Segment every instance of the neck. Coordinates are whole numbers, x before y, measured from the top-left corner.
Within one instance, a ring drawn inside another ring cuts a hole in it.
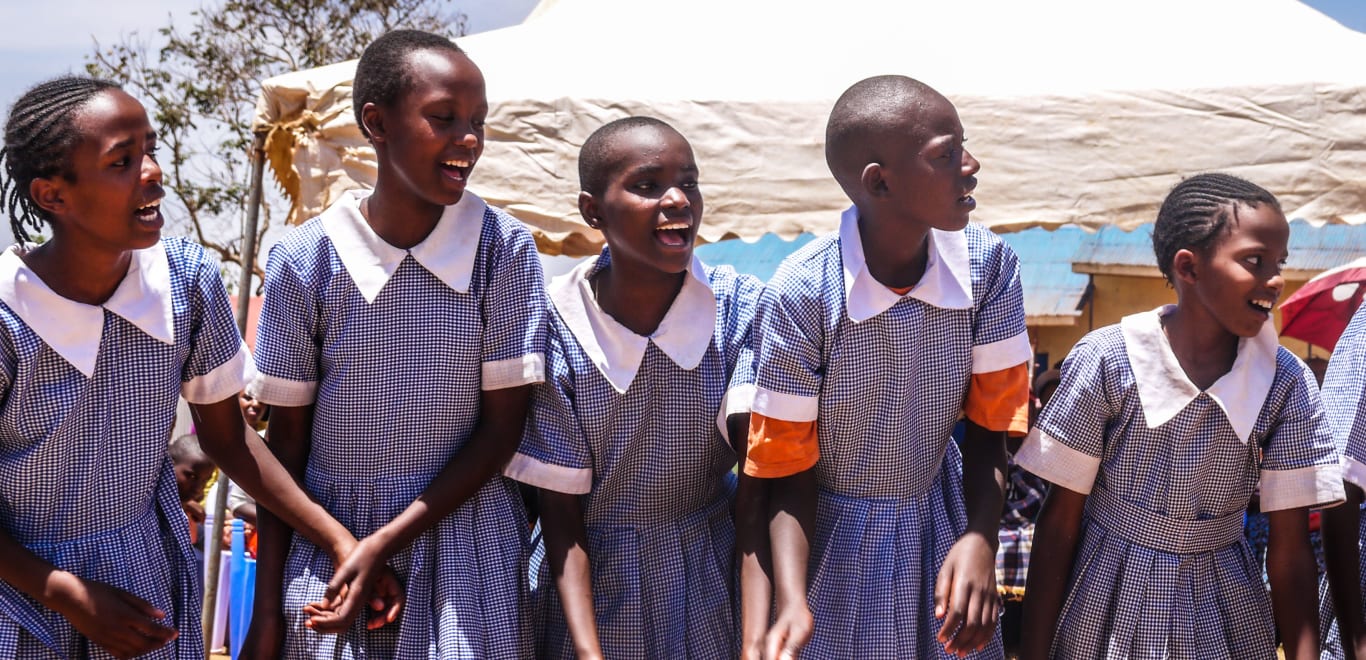
[[[620,323],[638,335],[649,336],[655,332],[675,300],[688,274],[684,273],[666,273],[650,268],[634,268],[630,265],[614,261],[608,269],[597,274],[594,280],[596,297],[599,306]]]
[[[1163,329],[1182,369],[1195,385],[1202,390],[1208,389],[1221,377],[1230,371],[1237,356],[1239,338],[1226,330],[1205,313],[1179,305],[1175,311],[1163,318]]]
[[[860,211],[858,220],[860,237],[866,264],[871,275],[884,286],[900,289],[917,285],[924,273],[928,259],[928,228],[918,227],[892,226]]]
[[[408,249],[422,242],[436,226],[446,207],[424,201],[412,194],[397,194],[390,192],[391,188],[382,178],[377,182],[374,192],[362,201],[361,212],[372,229],[381,238],[394,247]]]
[[[90,305],[102,305],[111,297],[127,274],[131,258],[131,251],[114,251],[98,249],[94,246],[82,245],[77,241],[63,237],[54,227],[54,235],[52,239],[38,246],[23,256],[24,261],[47,286],[59,295],[73,301]]]

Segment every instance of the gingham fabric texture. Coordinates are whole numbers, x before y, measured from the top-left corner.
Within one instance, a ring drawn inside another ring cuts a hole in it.
[[[701,270],[716,310],[713,328],[693,336],[707,346],[700,363],[690,370],[676,363],[652,341],[648,345],[636,375],[625,392],[619,392],[594,363],[583,344],[597,344],[595,336],[581,336],[565,321],[554,293],[549,333],[546,383],[537,385],[523,443],[509,470],[525,483],[564,492],[563,468],[591,473],[591,488],[582,498],[593,584],[594,614],[606,658],[725,658],[738,654],[736,573],[732,506],[736,452],[721,431],[726,411],[747,412],[743,393],[753,387],[751,324],[762,283],[724,266]],[[575,653],[548,563],[536,562],[540,658],[573,658]],[[610,254],[606,249],[590,268],[564,276],[567,281],[552,283],[552,290],[610,268]],[[702,319],[704,310],[676,309]]]
[[[980,226],[970,225],[960,234],[934,234],[934,240],[965,242],[965,264],[937,264],[934,268],[952,267],[970,273],[970,300],[948,309],[917,298],[914,290],[873,316],[854,322],[846,308],[846,270],[838,234],[816,239],[786,259],[761,296],[754,329],[758,340],[756,412],[786,420],[782,412],[760,408],[767,391],[773,401],[817,398],[816,415],[820,457],[814,468],[819,487],[816,527],[810,558],[808,598],[816,626],[803,658],[950,658],[935,637],[941,623],[934,617],[933,586],[944,557],[966,528],[959,449],[949,439],[963,410],[972,373],[983,370],[974,358],[1000,359],[979,349],[1023,340],[1025,319],[1016,256],[998,237]],[[986,649],[970,657],[1001,658],[999,631]],[[857,222],[853,211],[845,213],[845,222]]]
[[[1036,519],[1041,509],[1046,492],[1046,482],[1018,466],[1012,459],[1007,469],[1007,487],[998,539],[999,543],[996,564],[997,587],[1003,598],[1010,600],[1020,600],[1024,597],[1027,575]]]
[[[306,490],[358,538],[371,534],[411,504],[468,439],[480,416],[481,390],[539,382],[545,342],[544,282],[531,235],[517,220],[488,206],[464,229],[480,233],[466,292],[457,291],[407,253],[371,302],[366,302],[324,227],[330,213],[354,212],[355,199],[345,198],[327,212],[292,231],[269,254],[257,344],[259,376],[252,388],[263,403],[278,404],[303,392],[316,392],[315,415],[305,481]],[[287,657],[370,658],[522,658],[532,653],[525,568],[529,545],[526,515],[514,482],[496,475],[462,506],[393,557],[391,563],[406,589],[406,604],[398,624],[366,632],[363,619],[341,636],[319,635],[305,627],[301,607],[320,598],[334,569],[328,555],[296,533],[286,563],[284,593]],[[487,364],[511,362],[528,364],[527,379],[493,384],[480,380]],[[439,223],[431,236],[450,232]]]
[[[1331,357],[1322,388],[1323,405],[1332,430],[1335,444],[1343,458],[1344,478],[1359,487],[1366,488],[1366,306],[1362,306],[1355,314],[1340,338]],[[1324,578],[1320,583],[1320,602],[1321,658],[1344,658],[1335,610],[1327,582]],[[1359,547],[1366,544],[1366,527],[1361,527]],[[1363,588],[1366,588],[1366,572],[1363,572]],[[1366,570],[1366,556],[1363,556],[1362,568]]]
[[[245,349],[234,322],[216,264],[198,245],[170,237],[150,251],[164,251],[173,337],[170,343],[155,338],[106,308],[92,376],[87,377],[53,350],[6,301],[0,302],[0,507],[0,526],[26,548],[63,570],[128,591],[168,613],[162,623],[179,630],[179,638],[143,658],[203,658],[200,617],[201,589],[185,516],[179,502],[167,446],[181,389],[213,382],[199,393],[211,401],[227,399],[246,383]],[[62,617],[0,581],[0,658],[109,658],[108,654],[77,633]],[[60,307],[40,311],[59,316],[68,310]]]
[[[1200,393],[1169,420],[1150,429],[1120,325],[1093,331],[1076,345],[1062,366],[1062,381],[1016,459],[1025,468],[1057,484],[1077,479],[1078,465],[1089,460],[1096,470],[1066,599],[1055,635],[1053,657],[1061,660],[1107,657],[1188,659],[1192,660],[1276,658],[1271,603],[1242,531],[1243,516],[1254,488],[1263,480],[1263,505],[1269,510],[1327,504],[1342,496],[1324,484],[1337,479],[1337,458],[1313,377],[1303,363],[1269,337],[1275,357],[1247,368],[1275,372],[1246,444],[1235,431],[1227,414],[1209,394]],[[1268,492],[1269,475],[1303,474],[1308,474],[1308,490]],[[1185,553],[1160,545],[1203,542],[1204,546]],[[1230,528],[1197,540],[1191,531],[1226,526]],[[1239,352],[1253,350],[1248,338]],[[1166,341],[1158,324],[1156,334]]]

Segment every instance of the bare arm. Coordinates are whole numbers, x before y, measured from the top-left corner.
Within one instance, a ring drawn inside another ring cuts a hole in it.
[[[593,605],[590,556],[588,556],[586,531],[583,520],[580,496],[541,489],[540,494],[543,515],[541,519],[546,547],[546,554],[564,612],[577,657],[586,660],[604,658],[597,631]]]
[[[1022,613],[1020,660],[1048,660],[1063,604],[1067,595],[1068,583],[1079,539],[1081,522],[1087,496],[1054,484],[1048,494],[1036,524]]]
[[[1360,506],[1363,499],[1362,489],[1347,481],[1345,485],[1346,503],[1322,511],[1322,529],[1327,575],[1334,602],[1342,646],[1346,660],[1366,659],[1366,630],[1362,620],[1359,545]]]
[[[757,659],[762,657],[764,638],[769,626],[773,593],[773,573],[768,531],[766,522],[769,506],[768,481],[746,475],[739,470],[735,509],[736,549],[740,570],[742,658]],[[728,430],[742,467],[746,460],[749,414],[734,414],[727,418]]]
[[[770,498],[769,523],[777,612],[775,623],[766,636],[766,658],[795,657],[810,638],[814,624],[807,600],[808,567],[810,551],[809,541],[814,532],[817,501],[817,484],[813,468],[788,477],[768,480]]]
[[[1303,508],[1267,512],[1270,525],[1270,536],[1267,555],[1267,571],[1270,582],[1274,613],[1286,658],[1290,660],[1309,660],[1319,658],[1316,571],[1314,558],[1308,535],[1308,510]]]

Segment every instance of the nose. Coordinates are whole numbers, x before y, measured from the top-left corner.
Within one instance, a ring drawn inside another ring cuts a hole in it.
[[[1267,282],[1267,286],[1273,289],[1277,297],[1282,293],[1285,286],[1285,279],[1280,265],[1275,265],[1271,275]]]
[[[144,155],[141,172],[141,178],[144,183],[155,183],[160,184],[163,179],[163,172],[153,155],[149,153]]]
[[[661,201],[666,207],[681,209],[690,207],[690,202],[685,192],[678,186],[672,186],[665,191]]]
[[[963,159],[962,163],[964,175],[970,176],[974,175],[980,171],[980,163],[964,146],[963,153]]]

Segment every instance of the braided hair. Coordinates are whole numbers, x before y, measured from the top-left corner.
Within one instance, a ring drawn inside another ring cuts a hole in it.
[[[1159,268],[1169,283],[1173,282],[1172,263],[1177,252],[1185,248],[1204,254],[1229,227],[1230,221],[1238,220],[1238,209],[1240,205],[1255,207],[1266,204],[1280,212],[1281,207],[1274,195],[1262,187],[1236,176],[1220,173],[1204,173],[1183,180],[1174,187],[1165,199],[1159,211],[1152,235],[1153,244]]]
[[[50,214],[39,206],[30,196],[30,185],[34,179],[66,174],[68,154],[80,137],[73,128],[75,115],[91,98],[107,90],[121,88],[116,83],[88,77],[63,76],[39,84],[31,88],[14,103],[5,126],[3,147],[0,153],[4,166],[0,173],[0,206],[10,217],[10,225],[16,240],[31,241],[28,230],[40,231],[43,221],[51,221]]]

